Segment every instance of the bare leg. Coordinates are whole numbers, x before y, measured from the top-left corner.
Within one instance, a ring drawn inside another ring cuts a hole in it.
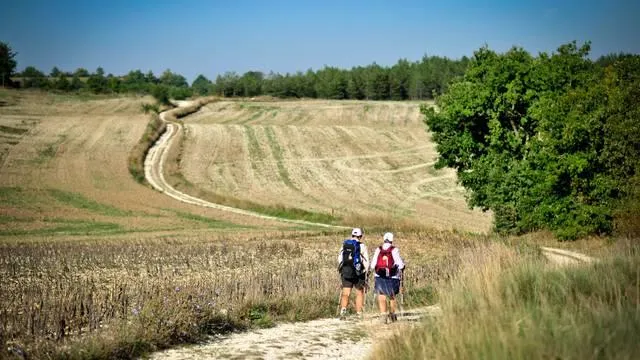
[[[387,310],[386,301],[386,296],[383,294],[379,294],[378,297],[378,301],[379,309],[381,314],[385,314]]]
[[[342,290],[342,294],[340,303],[341,309],[347,308],[349,300],[349,297],[351,292],[351,288],[344,287]]]
[[[397,306],[397,302],[395,296],[391,296],[390,299],[390,313],[395,313],[396,311]]]
[[[356,312],[358,313],[362,312],[364,300],[364,289],[356,289],[356,295],[355,304]]]

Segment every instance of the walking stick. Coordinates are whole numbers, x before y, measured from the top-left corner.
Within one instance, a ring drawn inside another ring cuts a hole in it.
[[[404,316],[404,270],[401,270],[400,275],[400,308],[401,316]]]

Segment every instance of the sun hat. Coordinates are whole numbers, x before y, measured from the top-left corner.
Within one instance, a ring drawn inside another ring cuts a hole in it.
[[[383,240],[392,243],[394,238],[394,237],[393,233],[389,232],[386,232],[383,237]]]

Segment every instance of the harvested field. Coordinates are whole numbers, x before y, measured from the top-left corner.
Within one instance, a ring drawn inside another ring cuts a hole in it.
[[[142,103],[152,101],[147,98],[134,97],[77,99],[72,97],[34,92],[5,92],[12,97],[0,109],[0,207],[0,235],[38,236],[118,233],[210,229],[232,229],[236,232],[238,226],[251,228],[255,225],[268,228],[283,227],[279,223],[240,218],[236,215],[178,203],[149,188],[135,182],[127,169],[127,156],[142,134],[149,119],[140,109]]]
[[[273,206],[281,205],[292,206],[315,212],[331,214],[344,219],[383,217],[423,224],[434,228],[486,232],[490,227],[491,215],[467,209],[462,188],[456,184],[455,172],[447,169],[435,170],[433,166],[437,153],[419,113],[419,103],[409,102],[319,101],[239,102],[222,101],[206,105],[201,111],[184,119],[186,129],[179,171],[188,182],[211,193],[229,196]]]

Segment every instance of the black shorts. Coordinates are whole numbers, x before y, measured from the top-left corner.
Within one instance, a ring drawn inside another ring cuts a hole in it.
[[[356,278],[350,279],[346,279],[348,278],[341,277],[342,281],[342,287],[345,288],[352,288],[354,287],[359,290],[365,289],[364,288],[366,284],[366,280],[364,275],[361,276]]]

